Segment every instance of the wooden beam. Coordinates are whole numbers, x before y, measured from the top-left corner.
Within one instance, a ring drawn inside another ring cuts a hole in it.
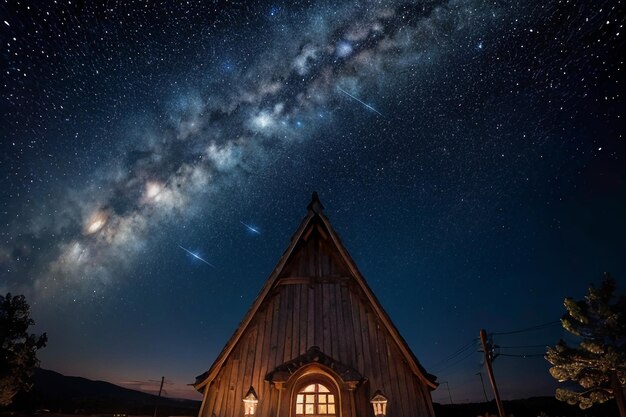
[[[311,277],[285,277],[280,279],[277,283],[277,285],[286,285],[307,284],[311,284]],[[315,278],[315,282],[327,282],[346,281],[350,281],[352,277],[344,276],[324,276]]]

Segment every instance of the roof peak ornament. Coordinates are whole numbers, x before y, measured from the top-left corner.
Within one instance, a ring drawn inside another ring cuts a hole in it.
[[[324,207],[319,198],[318,194],[315,190],[312,194],[311,202],[308,204],[307,209],[316,213],[321,213],[324,209]]]

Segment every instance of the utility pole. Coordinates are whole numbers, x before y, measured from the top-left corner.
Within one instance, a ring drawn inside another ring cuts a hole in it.
[[[485,367],[487,372],[493,389],[498,411],[500,417],[505,417],[504,411],[495,380],[491,364],[492,359],[491,350],[491,343],[488,347],[487,334],[485,330],[481,328],[480,333],[480,337],[483,348],[484,353],[484,357]]]
[[[489,401],[487,396],[484,384],[484,379],[483,381],[482,373],[481,372],[477,372],[476,375],[478,375],[480,377],[482,389],[484,394],[485,402],[487,402]]]
[[[157,412],[159,400],[160,400],[164,383],[164,376],[162,376],[159,392],[156,401],[154,412],[154,417],[157,417]]]
[[[439,384],[446,384],[449,396],[450,402],[450,404],[454,404],[451,395],[451,390],[450,392],[449,382],[447,381],[443,381]]]

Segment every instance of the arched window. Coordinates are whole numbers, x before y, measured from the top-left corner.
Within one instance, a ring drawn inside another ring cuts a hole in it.
[[[298,392],[296,396],[295,413],[296,416],[323,417],[332,417],[337,415],[336,404],[336,394],[322,383],[312,383],[302,387]]]

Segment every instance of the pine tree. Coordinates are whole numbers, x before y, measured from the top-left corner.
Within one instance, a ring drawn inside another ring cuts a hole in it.
[[[595,403],[603,403],[613,398],[617,401],[621,417],[626,417],[626,406],[624,400],[624,386],[626,386],[626,296],[615,296],[616,282],[606,273],[605,277],[599,289],[590,284],[587,294],[583,300],[577,301],[570,298],[565,298],[564,305],[567,311],[561,320],[563,328],[581,340],[577,347],[568,346],[562,339],[555,347],[548,347],[546,358],[553,366],[549,370],[551,375],[560,382],[571,381],[578,383],[583,390],[572,390],[561,388],[556,389],[556,398],[569,404],[579,404],[580,409],[587,409]]]
[[[36,354],[37,350],[45,346],[47,341],[46,334],[38,336],[28,333],[28,328],[35,323],[30,316],[30,309],[23,295],[13,296],[9,293],[5,296],[0,296],[0,406],[9,405],[16,394],[20,391],[28,391],[32,385],[31,379],[35,369],[39,364]]]

